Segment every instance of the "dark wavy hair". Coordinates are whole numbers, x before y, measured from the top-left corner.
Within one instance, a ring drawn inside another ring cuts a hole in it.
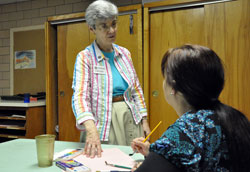
[[[168,50],[163,57],[161,65],[161,70],[166,82],[175,90],[181,92],[186,100],[195,110],[206,109],[214,110],[215,114],[217,114],[222,125],[223,131],[226,135],[229,152],[230,162],[231,167],[230,171],[237,172],[249,171],[250,167],[250,123],[243,113],[231,107],[220,102],[218,98],[224,86],[224,70],[222,62],[215,52],[209,48],[197,45],[183,45],[183,46]]]

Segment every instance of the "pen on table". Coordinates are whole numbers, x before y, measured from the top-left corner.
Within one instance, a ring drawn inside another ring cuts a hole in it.
[[[120,168],[129,169],[133,169],[131,167],[121,166],[123,165],[110,164],[106,162],[108,161],[105,161],[105,164],[111,166]]]
[[[161,120],[155,127],[143,141],[143,143],[147,141],[147,140],[159,126],[162,122]],[[129,154],[129,156],[131,156],[137,151],[132,152],[134,153]]]

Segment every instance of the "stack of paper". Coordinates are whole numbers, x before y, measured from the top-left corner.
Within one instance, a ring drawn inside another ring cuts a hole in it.
[[[132,158],[117,148],[111,148],[107,149],[103,149],[102,156],[103,157],[97,158],[98,157],[91,159],[92,158],[88,158],[84,155],[80,155],[75,158],[74,159],[79,162],[90,168],[92,172],[101,171],[132,171],[127,169],[114,167],[106,165],[105,162],[106,161],[110,164],[114,164],[129,167],[133,168],[132,167],[134,166],[135,162]]]

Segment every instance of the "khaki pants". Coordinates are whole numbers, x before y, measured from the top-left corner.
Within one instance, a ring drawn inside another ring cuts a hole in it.
[[[130,146],[131,143],[134,138],[141,137],[143,136],[143,130],[141,122],[137,125],[136,125],[132,115],[131,111],[127,105],[124,101],[120,101],[122,102],[116,102],[112,103],[112,114],[110,130],[109,136],[109,140],[107,141],[102,141],[102,144],[124,145],[126,145]],[[81,142],[85,142],[85,132],[81,132],[81,136],[80,140]]]

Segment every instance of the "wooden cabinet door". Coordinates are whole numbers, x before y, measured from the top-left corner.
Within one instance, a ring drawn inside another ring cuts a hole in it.
[[[130,14],[122,15],[118,17],[118,25],[117,38],[115,42],[118,45],[122,46],[126,48],[130,51],[133,62],[133,64],[137,73],[139,80],[141,84],[143,83],[142,78],[142,30],[141,21],[140,19],[138,23],[138,19],[140,14],[134,13],[136,14]],[[130,32],[130,24],[134,26],[133,27],[132,32]]]
[[[74,23],[59,25],[57,26],[58,62],[58,114],[59,136],[59,140],[70,141],[79,141],[80,136],[80,132],[76,129],[75,118],[71,106],[71,102],[73,91],[71,87],[72,85],[74,65],[75,63],[76,55],[87,46],[90,44],[90,39],[88,27],[85,22],[80,22],[78,23]]]
[[[151,137],[151,141],[154,141],[161,136],[168,126],[174,123],[178,117],[176,113],[172,107],[168,104],[164,98],[163,87],[162,89],[163,82],[163,78],[161,72],[161,61],[164,54],[168,49],[188,43],[193,44],[199,44],[204,45],[205,39],[203,35],[204,27],[204,7],[199,8],[183,9],[172,11],[155,12],[150,15],[150,22],[149,26],[150,30],[149,45],[150,49],[149,60],[149,100],[150,104],[149,108],[150,120],[150,124],[151,128],[157,125],[160,120],[164,123],[159,127]]]
[[[162,84],[163,78],[161,74],[160,67],[162,57],[167,49],[186,44],[197,44],[206,46],[214,50],[223,61],[225,68],[225,87],[219,99],[224,103],[234,107],[242,111],[250,120],[250,92],[248,88],[250,84],[249,75],[250,70],[249,65],[249,52],[250,40],[249,33],[250,27],[249,0],[239,0],[230,2],[199,5],[200,6],[178,9],[174,9],[162,11],[155,11],[151,10],[149,14],[148,6],[144,5],[145,9],[144,16],[149,19],[143,24],[147,26],[145,30],[149,32],[149,36],[144,36],[149,40],[143,44],[149,46],[149,53],[145,53],[148,57],[148,63],[149,69],[148,73],[149,82],[147,86],[150,112],[150,126],[153,127],[162,119],[163,123],[150,140],[154,141],[162,135],[169,125],[173,124],[178,117],[172,107],[165,101],[162,88]]]
[[[206,34],[207,46],[213,49],[219,56],[222,60],[224,65],[225,75],[225,86],[220,97],[221,102],[225,103],[239,110],[245,114],[250,121],[250,91],[249,87],[250,83],[249,76],[250,70],[249,66],[250,62],[250,48],[249,50],[250,44],[250,0],[238,0],[236,1],[229,2],[207,5],[205,7],[206,15],[205,19],[206,23],[205,34]]]

